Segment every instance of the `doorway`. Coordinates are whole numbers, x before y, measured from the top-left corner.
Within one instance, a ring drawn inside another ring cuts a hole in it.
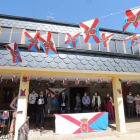
[[[70,90],[70,106],[71,110],[74,110],[76,103],[76,97],[78,92],[80,95],[80,99],[82,100],[83,95],[84,97],[84,92],[87,92],[88,94],[88,87],[71,87]]]

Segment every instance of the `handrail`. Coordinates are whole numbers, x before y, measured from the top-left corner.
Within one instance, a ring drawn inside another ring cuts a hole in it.
[[[19,129],[20,129],[26,124],[30,117],[28,115],[26,119],[26,120],[23,124]]]

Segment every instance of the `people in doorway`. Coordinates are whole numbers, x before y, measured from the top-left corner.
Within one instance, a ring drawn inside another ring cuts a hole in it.
[[[99,94],[98,96],[98,92],[95,92],[95,96],[93,96],[92,101],[92,105],[95,110],[95,112],[97,112],[101,106],[101,100]]]
[[[40,91],[40,93],[39,97],[36,98],[36,103],[35,101],[36,107],[36,131],[37,131],[39,127],[39,123],[40,117],[41,115],[41,129],[43,132],[44,128],[44,124],[45,110],[45,106],[47,103],[46,97],[44,97],[43,92],[44,91]]]
[[[50,113],[51,109],[52,111],[52,106],[51,101],[52,103],[51,93],[49,91],[47,94],[46,100],[47,98],[47,105],[45,105],[45,114]]]
[[[133,97],[131,92],[130,91],[128,96],[127,94],[127,98],[128,110],[128,116],[129,120],[131,116],[133,119],[133,111],[134,107],[133,100],[134,102],[134,97]]]
[[[110,97],[109,93],[106,93],[106,97],[104,99],[104,105],[106,110],[109,114],[109,120],[114,120],[114,113],[112,103],[113,105],[113,101],[112,97]]]
[[[17,112],[18,98],[18,93],[15,93],[15,97],[14,98],[10,104],[10,107],[14,110],[15,110],[12,114],[12,119],[10,129],[9,137],[14,137],[15,129],[16,120]]]
[[[32,88],[32,93],[29,94],[29,99],[28,104],[29,102],[28,106],[29,104],[28,109],[28,113],[31,118],[32,109],[34,111],[35,117],[36,115],[36,107],[35,103],[37,96],[38,98],[38,93],[37,95],[35,88]]]
[[[137,93],[134,99],[136,107],[136,108],[137,118],[139,113],[140,115],[140,98],[139,93]]]
[[[67,106],[68,98],[67,94],[66,96],[64,90],[60,96],[59,94],[58,102],[59,100],[60,108],[65,111]]]
[[[88,95],[87,97],[87,92],[84,92],[84,95],[82,99],[83,107],[83,109],[90,109],[90,99]]]
[[[76,100],[76,105],[75,110],[81,110],[81,102],[80,95],[81,94],[77,93]]]

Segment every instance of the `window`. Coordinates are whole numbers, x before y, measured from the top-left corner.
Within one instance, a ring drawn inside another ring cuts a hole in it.
[[[128,54],[132,54],[132,50],[131,45],[130,45],[126,43],[125,42],[126,52]]]
[[[11,42],[12,43],[17,42],[15,43],[19,43],[17,44],[21,43],[22,30],[20,29],[13,29],[12,33]]]
[[[85,49],[88,50],[88,43],[85,43],[84,40],[83,36],[80,36],[80,43],[81,49]]]
[[[100,51],[107,51],[107,47],[101,46],[100,44]]]
[[[117,47],[118,54],[119,53],[124,53],[123,46],[123,42],[121,41],[116,41]]]
[[[56,47],[58,47],[58,33],[52,33],[52,36]]]
[[[138,44],[136,44],[133,46],[133,50],[134,54],[139,54],[139,51]]]
[[[0,42],[5,43],[9,43],[9,41],[11,33],[11,28],[2,28],[0,38]]]
[[[98,46],[100,45],[96,44],[91,44],[91,50],[95,50],[98,51]]]
[[[109,46],[110,52],[116,52],[116,50],[115,41],[111,40],[109,42]]]
[[[59,34],[59,47],[68,47],[65,43],[64,45],[65,39],[66,34]]]

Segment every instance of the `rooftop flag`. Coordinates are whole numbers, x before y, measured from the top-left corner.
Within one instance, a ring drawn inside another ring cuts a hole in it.
[[[134,31],[137,27],[139,23],[140,19],[140,7],[136,7],[138,8],[134,8],[132,9],[126,10],[126,15],[123,21],[123,32],[126,31]]]
[[[96,19],[90,20],[85,22],[79,23],[79,25],[81,29],[84,39],[85,43],[87,43],[98,44],[99,42],[99,26],[98,22],[99,24],[99,20],[97,17]]]

